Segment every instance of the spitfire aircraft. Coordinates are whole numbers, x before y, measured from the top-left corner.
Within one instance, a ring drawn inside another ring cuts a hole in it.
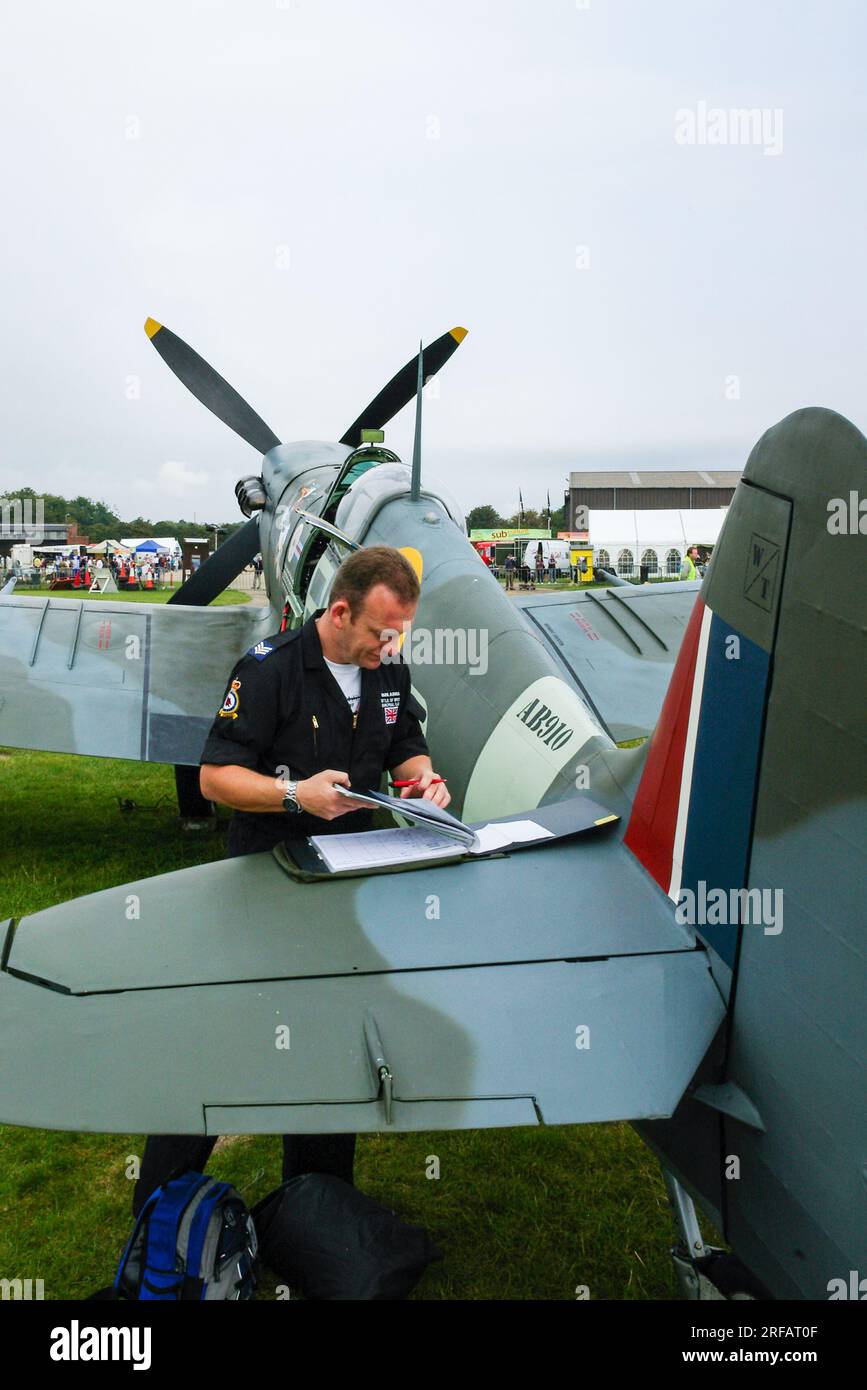
[[[453,810],[470,824],[533,817],[557,830],[588,800],[605,811],[594,830],[512,852],[411,869],[399,879],[375,874],[300,883],[271,851],[145,879],[0,924],[0,1122],[77,1131],[227,1134],[421,1130],[630,1120],[661,1161],[679,1232],[674,1261],[686,1297],[825,1297],[863,1261],[865,1238],[865,753],[863,540],[828,527],[829,504],[864,489],[867,445],[855,426],[827,409],[801,409],[764,434],[750,455],[704,581],[506,596],[469,544],[460,505],[420,467],[421,387],[452,355],[465,333],[455,328],[411,359],[336,442],[283,443],[222,378],[170,330],[148,320],[150,341],[185,386],[261,455],[260,470],[235,488],[246,523],[162,606],[0,595],[0,744],[174,764],[183,814],[197,813],[196,771],[203,742],[238,656],[326,605],[332,576],[349,548],[383,543],[402,549],[419,573],[422,593],[412,631],[452,635],[452,658],[418,661],[404,642],[433,760],[449,779]],[[206,607],[257,552],[264,558],[267,606]],[[415,396],[417,417],[412,466],[384,446],[382,427]],[[695,1201],[726,1236],[732,1255],[703,1243]],[[290,1029],[289,1050],[274,1047],[275,1028]]]

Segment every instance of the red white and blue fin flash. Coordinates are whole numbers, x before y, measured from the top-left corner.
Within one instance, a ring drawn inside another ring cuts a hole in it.
[[[700,898],[714,889],[728,891],[746,887],[770,672],[770,655],[717,616],[699,597],[692,612],[657,727],[653,736],[624,842],[677,905],[689,889]],[[698,926],[701,935],[729,966],[734,967],[739,926]]]

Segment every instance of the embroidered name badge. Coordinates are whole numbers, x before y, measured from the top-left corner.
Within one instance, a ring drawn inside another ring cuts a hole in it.
[[[264,641],[261,641],[249,650],[248,654],[261,661],[274,650],[273,646]]]
[[[393,725],[397,723],[400,699],[400,691],[385,691],[381,693],[381,702],[386,725]]]
[[[228,692],[227,693],[222,706],[218,713],[220,717],[231,718],[237,718],[239,699],[238,692],[241,684],[240,680],[234,679]]]

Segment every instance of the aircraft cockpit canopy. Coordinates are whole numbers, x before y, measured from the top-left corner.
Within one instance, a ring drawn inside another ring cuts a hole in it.
[[[359,543],[380,506],[396,498],[409,494],[411,486],[411,470],[409,465],[399,461],[387,461],[368,468],[351,486],[339,504],[334,523],[352,539]],[[422,479],[422,500],[434,504],[439,501],[448,515],[465,535],[466,521],[460,504],[447,488],[432,478],[425,469]],[[358,454],[368,456],[371,450],[359,450]]]

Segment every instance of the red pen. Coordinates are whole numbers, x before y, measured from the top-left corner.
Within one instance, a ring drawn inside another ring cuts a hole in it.
[[[389,785],[393,787],[404,787],[418,784],[421,779],[413,779],[406,781],[402,781],[390,782]],[[445,783],[446,779],[440,778],[433,778],[429,784],[430,785],[438,783]]]

